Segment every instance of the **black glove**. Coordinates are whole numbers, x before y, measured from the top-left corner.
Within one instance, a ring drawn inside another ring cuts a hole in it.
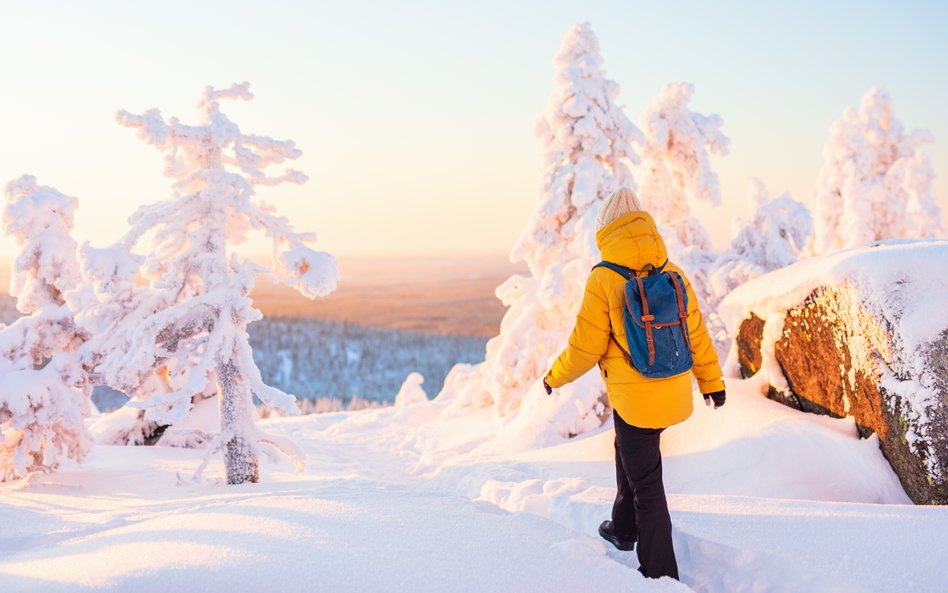
[[[726,399],[726,392],[723,390],[715,392],[708,394],[703,394],[706,405],[710,406],[713,399],[714,405],[714,409],[720,408],[725,405]]]
[[[543,386],[548,396],[552,394],[552,389],[549,385],[546,378],[544,378],[543,381]]]

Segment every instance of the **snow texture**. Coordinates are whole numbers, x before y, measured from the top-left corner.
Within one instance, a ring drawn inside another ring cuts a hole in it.
[[[3,213],[4,231],[16,240],[20,250],[13,263],[11,291],[23,316],[0,331],[0,481],[25,477],[29,472],[54,470],[65,458],[78,460],[84,457],[91,443],[83,420],[91,411],[91,383],[77,353],[87,336],[76,324],[62,296],[80,281],[75,242],[71,237],[76,199],[47,186],[39,186],[33,176],[24,176],[6,185],[7,204]]]
[[[639,160],[631,145],[644,139],[616,102],[619,86],[604,76],[598,42],[588,22],[570,28],[555,59],[555,89],[534,130],[543,148],[544,158],[537,207],[511,253],[511,261],[526,261],[531,276],[514,275],[497,289],[497,296],[509,309],[502,321],[499,335],[488,342],[485,362],[477,366],[459,365],[449,374],[439,398],[453,400],[457,406],[490,406],[496,415],[512,419],[517,415],[541,414],[550,428],[537,438],[562,437],[585,432],[600,426],[605,409],[605,390],[600,377],[591,375],[561,390],[552,406],[539,382],[568,340],[590,268],[600,260],[595,240],[597,210],[603,199],[619,187],[634,185],[628,167]]]
[[[928,439],[931,414],[939,407],[937,370],[929,365],[928,353],[948,328],[948,310],[944,303],[948,288],[948,240],[920,241],[893,240],[808,259],[753,280],[737,288],[722,302],[721,311],[731,333],[735,333],[742,321],[752,313],[765,320],[762,348],[763,361],[759,380],[786,390],[786,384],[772,347],[782,337],[785,319],[789,310],[802,304],[811,293],[822,288],[833,291],[832,297],[820,300],[840,327],[855,328],[852,334],[838,336],[839,342],[848,344],[854,369],[879,380],[886,390],[900,398],[903,417],[911,428],[906,437],[914,452],[926,461],[930,476],[941,484],[948,476],[948,468],[940,467],[935,458],[926,454],[919,446]]]
[[[883,87],[873,86],[863,97],[858,111],[850,106],[845,109],[841,118],[832,125],[829,137],[823,149],[824,162],[819,176],[818,187],[812,198],[815,229],[811,251],[819,255],[883,239],[904,238],[933,238],[944,232],[940,227],[940,214],[932,192],[933,171],[928,157],[922,151],[923,146],[934,141],[931,133],[926,130],[905,131],[903,125],[895,118],[890,95]]]
[[[81,321],[94,336],[93,360],[105,383],[134,397],[132,405],[149,408],[145,419],[175,425],[188,415],[194,396],[220,391],[222,430],[210,453],[223,446],[232,484],[256,479],[258,446],[279,448],[295,455],[295,448],[259,433],[254,427],[255,412],[250,394],[288,414],[298,413],[293,396],[265,384],[254,361],[246,330],[247,324],[261,318],[248,296],[258,275],[267,273],[311,298],[327,294],[335,288],[338,272],[334,257],[308,248],[315,235],[296,232],[285,217],[278,216],[273,208],[254,199],[256,186],[306,182],[304,174],[292,169],[271,177],[265,169],[302,155],[293,142],[245,133],[220,110],[220,100],[251,100],[248,82],[222,89],[206,88],[198,105],[201,122],[189,126],[174,118],[166,120],[156,108],[137,116],[122,110],[115,115],[120,124],[137,130],[139,137],[165,153],[165,174],[174,180],[172,198],[141,208],[130,219],[131,228],[118,245],[103,249],[83,247],[83,270],[92,288],[75,297]],[[237,257],[231,248],[245,241],[248,230],[261,230],[273,243],[275,270]],[[132,252],[146,234],[153,238],[151,249],[142,256]],[[145,287],[135,284],[136,271],[148,282]]]
[[[136,446],[154,444],[159,435],[159,424],[153,420],[146,420],[144,410],[127,406],[123,406],[115,410],[101,414],[90,424],[90,431],[98,445],[129,445]]]
[[[0,586],[5,592],[34,591],[226,590],[235,593],[271,590],[383,591],[425,593],[492,591],[552,592],[603,591],[730,593],[820,593],[935,592],[944,587],[943,541],[948,519],[945,507],[912,507],[873,439],[859,440],[853,421],[804,414],[759,397],[752,382],[730,381],[728,405],[715,411],[698,404],[693,418],[663,433],[664,472],[682,581],[646,580],[638,574],[635,554],[613,550],[595,532],[600,521],[608,517],[615,493],[612,425],[548,448],[510,448],[498,432],[504,422],[488,408],[457,409],[439,400],[406,407],[265,421],[267,431],[300,442],[312,461],[302,475],[285,463],[263,467],[265,483],[226,488],[224,468],[208,468],[207,478],[196,482],[185,478],[202,459],[199,451],[161,447],[99,447],[81,467],[0,486]]]

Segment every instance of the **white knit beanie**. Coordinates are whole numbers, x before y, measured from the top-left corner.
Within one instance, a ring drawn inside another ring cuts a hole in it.
[[[602,204],[599,210],[597,221],[597,231],[601,229],[619,218],[629,213],[644,210],[635,194],[630,188],[620,188],[612,193]]]

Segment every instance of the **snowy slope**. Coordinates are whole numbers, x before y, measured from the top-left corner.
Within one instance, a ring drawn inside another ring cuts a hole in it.
[[[801,414],[757,396],[750,384],[731,382],[728,405],[715,412],[701,405],[692,419],[665,434],[666,475],[683,583],[642,580],[633,554],[608,549],[594,532],[599,521],[608,516],[614,492],[610,427],[545,449],[527,449],[496,437],[497,421],[488,409],[456,411],[436,401],[389,409],[265,421],[267,430],[294,438],[310,456],[307,469],[297,476],[289,462],[264,466],[260,485],[224,486],[221,461],[212,462],[201,484],[189,480],[200,460],[200,451],[163,448],[98,447],[85,465],[0,486],[0,590],[7,591],[299,591],[685,591],[722,592],[939,592],[948,573],[942,559],[948,508],[911,506],[873,440],[858,440],[851,422]]]

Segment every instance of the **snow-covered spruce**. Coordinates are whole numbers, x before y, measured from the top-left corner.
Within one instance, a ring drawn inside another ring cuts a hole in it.
[[[734,289],[750,280],[773,270],[785,267],[799,260],[810,240],[812,229],[811,214],[807,207],[786,194],[771,199],[761,179],[752,178],[748,199],[751,218],[735,220],[734,237],[728,249],[719,255],[712,265],[708,280],[711,296],[710,306],[715,311],[721,300]],[[722,336],[714,336],[719,345],[732,339],[726,331]]]
[[[694,93],[694,85],[683,82],[675,82],[664,85],[657,96],[641,115],[640,124],[645,136],[642,152],[642,163],[633,170],[641,185],[641,197],[644,206],[654,217],[658,225],[672,232],[662,235],[670,246],[676,242],[678,248],[693,246],[705,251],[711,251],[711,242],[707,230],[691,213],[690,202],[706,202],[716,206],[720,205],[721,197],[718,178],[710,163],[710,154],[728,155],[730,140],[720,131],[724,120],[717,114],[705,115],[689,110],[689,104]]]
[[[296,232],[286,218],[276,215],[273,208],[254,200],[255,186],[306,182],[306,176],[293,169],[272,177],[264,169],[301,155],[293,142],[245,133],[220,111],[220,99],[252,99],[247,82],[223,90],[207,87],[198,106],[202,121],[188,126],[173,118],[166,120],[156,108],[137,116],[122,110],[115,115],[119,124],[138,130],[138,137],[165,153],[165,174],[174,180],[172,198],[142,208],[130,218],[131,228],[118,245],[105,250],[83,249],[84,268],[94,289],[96,304],[86,307],[82,320],[96,337],[97,368],[107,384],[134,397],[133,405],[146,407],[151,418],[172,425],[187,417],[194,396],[216,389],[220,402],[221,434],[208,451],[208,456],[223,446],[229,484],[258,480],[258,449],[270,454],[277,448],[301,464],[303,455],[290,441],[261,433],[255,426],[256,413],[251,398],[255,393],[263,402],[291,414],[299,413],[292,396],[264,384],[248,344],[247,324],[262,317],[248,297],[258,274],[269,273],[308,297],[323,296],[334,290],[339,275],[334,257],[308,248],[315,235]],[[248,230],[259,229],[273,241],[275,270],[237,257],[231,248],[245,241]],[[143,256],[131,253],[146,233],[154,236],[153,247]],[[132,279],[138,268],[149,285],[136,287]]]
[[[458,406],[492,406],[498,417],[513,417],[516,411],[531,418],[525,425],[542,426],[540,438],[555,438],[582,433],[599,426],[606,410],[604,385],[595,373],[559,391],[557,399],[547,398],[539,381],[566,343],[578,309],[589,270],[600,258],[595,242],[596,218],[601,201],[618,187],[633,185],[628,165],[639,160],[631,145],[644,139],[616,102],[619,86],[604,76],[598,41],[588,22],[571,27],[555,59],[555,89],[534,130],[542,145],[544,156],[537,207],[511,253],[511,260],[527,262],[531,276],[513,276],[497,288],[497,295],[509,309],[501,323],[500,334],[488,342],[485,362],[476,366],[457,365],[447,377],[440,398],[454,400]]]
[[[4,231],[18,242],[20,251],[13,263],[11,293],[17,300],[17,309],[25,315],[0,332],[0,480],[24,477],[28,472],[53,469],[65,458],[81,460],[91,443],[83,420],[91,411],[89,378],[76,353],[87,337],[76,325],[62,295],[77,285],[80,279],[75,242],[71,237],[76,198],[64,195],[52,187],[40,186],[33,176],[23,176],[6,185],[7,204],[3,214]]]
[[[720,131],[724,121],[718,114],[704,115],[690,110],[689,104],[694,93],[694,86],[683,81],[663,85],[659,94],[646,109],[639,121],[645,136],[641,164],[632,170],[640,185],[639,195],[645,209],[653,215],[666,243],[670,259],[685,270],[705,311],[712,336],[718,335],[723,327],[709,304],[714,300],[708,279],[715,257],[708,232],[691,212],[691,203],[706,202],[715,206],[720,205],[721,197],[718,178],[711,165],[711,154],[728,155],[730,140]]]
[[[933,141],[931,133],[926,130],[905,131],[903,124],[894,117],[891,97],[885,89],[874,85],[863,97],[858,111],[852,107],[845,108],[841,119],[833,124],[823,150],[824,162],[819,175],[818,188],[811,198],[815,229],[811,250],[814,254],[824,254],[882,239],[903,238],[931,238],[941,234],[939,210],[932,194],[933,171],[928,157],[922,151],[923,145]]]

